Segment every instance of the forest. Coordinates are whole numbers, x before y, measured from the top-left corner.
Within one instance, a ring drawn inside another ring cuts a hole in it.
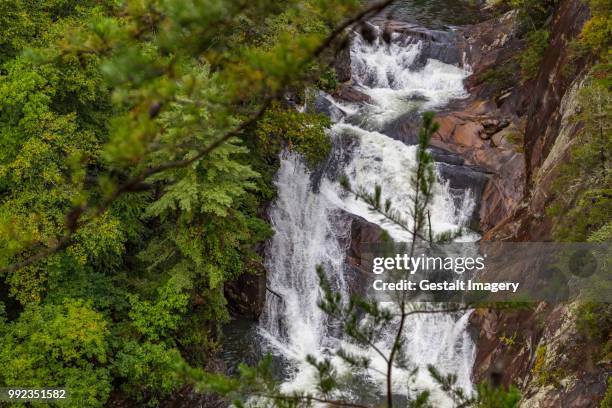
[[[319,108],[319,92],[335,96],[345,87],[337,66],[338,56],[350,48],[354,33],[367,40],[370,21],[393,7],[393,1],[365,2],[358,0],[79,0],[0,0],[0,375],[0,387],[65,388],[70,398],[56,406],[84,407],[269,405],[290,407],[324,403],[328,406],[440,406],[427,390],[402,399],[389,387],[380,402],[351,399],[334,391],[346,386],[329,358],[306,356],[318,379],[313,389],[285,391],[272,357],[227,371],[218,367],[227,325],[235,319],[236,297],[228,295],[228,288],[240,279],[263,276],[267,302],[287,295],[270,284],[270,243],[283,232],[269,209],[284,197],[279,175],[295,154],[301,164],[292,169],[296,185],[301,171],[311,178],[334,158],[337,146],[331,130],[339,120]],[[612,31],[610,0],[588,0],[589,17],[572,45],[575,64],[586,67],[586,85],[580,94],[580,140],[558,168],[544,216],[551,220],[550,241],[609,243],[612,217],[610,173],[610,45]],[[416,239],[422,234],[441,242],[454,240],[468,228],[433,230],[429,207],[436,205],[434,154],[427,149],[443,128],[429,112],[443,105],[426,105],[416,118],[415,171],[404,184],[417,191],[410,204],[396,197],[383,203],[380,197],[393,187],[342,176],[332,181],[383,218]],[[477,73],[481,84],[494,100],[515,84],[534,84],[554,33],[554,14],[565,0],[504,0],[488,6],[488,19],[513,11],[518,17],[520,54]],[[308,269],[319,282],[317,307],[337,323],[355,343],[371,344],[393,317],[374,302],[339,299],[336,281],[325,274],[334,259]],[[429,375],[455,406],[516,407],[525,391],[512,385],[497,388],[478,380],[470,396],[461,390],[457,378],[432,364]],[[608,304],[579,303],[576,321],[609,373],[611,311]],[[513,153],[535,157],[527,126],[511,139]],[[399,335],[387,358],[389,370],[408,370]],[[370,363],[347,348],[335,352],[348,366],[362,369]],[[530,374],[546,371],[546,351],[537,350]],[[400,328],[411,313],[402,299]],[[200,395],[198,404],[189,405],[187,395]],[[356,323],[365,312],[374,323]],[[407,220],[400,209],[414,204]],[[485,6],[465,1],[468,11]],[[47,406],[45,402],[30,402],[22,406]],[[251,343],[263,342],[251,332]],[[611,390],[601,406],[612,401]],[[558,381],[544,378],[541,386]]]

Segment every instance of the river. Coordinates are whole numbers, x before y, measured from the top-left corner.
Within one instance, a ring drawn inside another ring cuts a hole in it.
[[[396,242],[409,240],[408,234],[369,209],[367,205],[343,191],[337,181],[339,173],[347,175],[352,185],[372,188],[376,184],[383,185],[383,202],[387,197],[401,210],[408,201],[411,187],[408,180],[415,165],[416,148],[386,135],[389,125],[405,114],[418,115],[424,111],[441,109],[452,100],[468,97],[462,82],[470,73],[469,67],[441,61],[422,54],[430,49],[422,38],[395,34],[390,45],[383,41],[378,28],[379,36],[372,44],[365,41],[359,33],[354,33],[351,44],[351,60],[352,82],[357,89],[370,96],[372,103],[346,103],[325,95],[334,124],[329,132],[334,142],[333,162],[317,181],[298,154],[284,151],[275,182],[279,194],[268,214],[275,232],[266,249],[267,286],[280,296],[268,292],[264,310],[259,323],[247,336],[239,335],[238,347],[252,350],[252,359],[268,351],[274,356],[284,392],[313,390],[316,379],[315,370],[305,361],[306,355],[329,356],[340,346],[372,359],[371,369],[358,373],[343,397],[375,402],[383,399],[385,379],[378,371],[384,371],[386,362],[371,350],[361,349],[350,343],[328,320],[317,304],[320,293],[315,267],[322,264],[333,287],[345,297],[349,295],[345,258],[350,227],[344,214],[352,214],[384,228]],[[473,389],[470,379],[474,356],[474,345],[467,331],[469,312],[411,317],[406,325],[405,353],[418,371],[412,376],[409,370],[395,369],[394,394],[412,395],[419,390],[430,389],[434,406],[451,406],[449,399],[439,391],[425,367],[433,363],[441,372],[456,374],[459,385],[467,391]],[[459,239],[469,241],[477,240],[479,235],[466,229],[476,204],[471,190],[455,191],[440,175],[431,206],[431,219],[434,233],[462,228],[468,231]],[[392,10],[410,22],[422,11],[420,23],[429,23],[437,29],[443,26],[435,12],[435,4],[428,8],[413,1]],[[392,324],[376,346],[383,350],[389,350],[394,329]],[[333,359],[337,369],[341,374],[346,368],[339,359]],[[445,28],[437,37],[444,38],[453,29]]]

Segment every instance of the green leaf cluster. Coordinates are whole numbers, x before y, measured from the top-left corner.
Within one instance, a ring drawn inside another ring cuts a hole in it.
[[[284,148],[297,151],[303,155],[309,165],[313,166],[325,160],[331,150],[331,141],[326,131],[331,124],[329,119],[326,115],[305,113],[291,109],[285,109],[275,106],[266,113],[260,122],[256,133],[262,150],[265,155],[276,156]]]

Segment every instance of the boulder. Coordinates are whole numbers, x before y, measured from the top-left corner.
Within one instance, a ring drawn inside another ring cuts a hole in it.
[[[345,116],[345,112],[334,103],[329,94],[323,91],[317,89],[312,91],[311,98],[313,98],[313,102],[307,104],[306,112],[311,113],[323,114],[331,118],[332,120],[337,121]]]
[[[334,98],[347,102],[356,103],[372,103],[371,97],[368,95],[360,91],[350,84],[344,83],[339,86],[336,90],[333,95]]]
[[[346,262],[345,274],[349,287],[350,294],[364,296],[368,287],[372,276],[372,271],[364,265],[369,265],[369,263],[367,251],[370,245],[376,245],[387,241],[387,236],[383,229],[377,225],[355,215],[342,211],[338,215],[342,221],[348,223],[350,232],[341,244],[347,247],[345,262]]]
[[[418,137],[418,131],[421,125],[422,117],[419,112],[408,112],[386,125],[382,131],[382,133],[394,139],[401,141],[406,144],[413,145],[417,143]]]

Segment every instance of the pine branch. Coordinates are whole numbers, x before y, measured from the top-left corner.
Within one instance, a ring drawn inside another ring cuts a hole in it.
[[[408,222],[401,217],[398,212],[391,208],[391,201],[386,200],[384,209],[380,205],[376,205],[376,198],[365,192],[363,188],[356,190],[352,188],[344,176],[340,181],[342,188],[354,195],[357,198],[370,205],[370,210],[376,212],[387,220],[406,231],[412,234],[414,233],[413,229],[408,224]],[[423,241],[429,241],[420,233],[416,231],[416,236]]]
[[[55,245],[40,250],[26,259],[9,265],[0,269],[0,274],[10,273],[38,262],[66,248],[73,243],[73,239],[77,230],[89,224],[96,218],[105,213],[112,204],[125,193],[136,191],[142,191],[142,183],[151,176],[173,169],[183,168],[205,157],[221,146],[233,137],[241,134],[244,130],[257,123],[272,102],[278,100],[282,97],[282,93],[278,92],[265,99],[261,107],[251,116],[235,128],[205,147],[198,150],[194,156],[188,159],[169,162],[152,167],[133,177],[117,189],[99,205],[92,202],[72,208],[66,215],[66,233],[58,239]],[[316,59],[327,49],[331,47],[336,39],[348,28],[383,10],[396,0],[385,0],[380,2],[373,4],[335,28],[308,57],[303,60],[299,66],[303,68]],[[94,213],[86,221],[80,222],[81,217],[88,212]]]

